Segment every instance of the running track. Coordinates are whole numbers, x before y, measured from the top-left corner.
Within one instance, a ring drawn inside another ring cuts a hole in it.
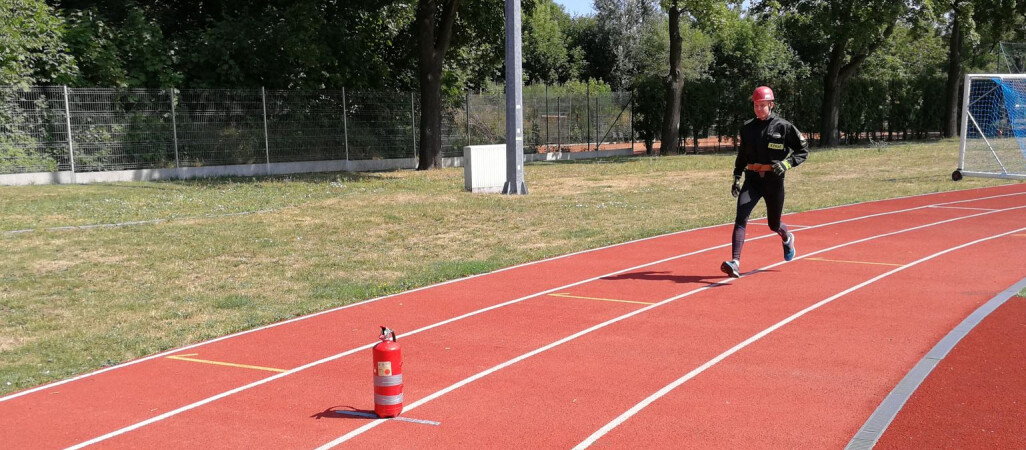
[[[4,448],[151,448],[161,446],[193,448],[375,448],[641,448],[841,448],[848,444],[883,400],[939,341],[982,305],[1026,276],[1026,183],[926,195],[819,210],[785,216],[797,237],[798,258],[783,264],[779,239],[756,221],[750,230],[740,279],[726,279],[717,269],[729,252],[730,224],[692,230],[555,258],[381,298],[178,349],[0,398],[0,442]],[[967,447],[1022,442],[1024,365],[1001,353],[1023,348],[1024,299],[1014,297],[961,344],[912,397],[879,442],[882,447],[904,448],[949,427],[924,420],[938,414],[963,419],[972,411],[956,406],[994,393],[979,393],[1002,385],[1020,400],[997,414],[1009,425],[990,432],[1003,440],[945,437],[948,446]],[[405,356],[405,407],[402,418],[425,421],[375,420],[339,412],[372,410],[370,350],[381,324],[397,329]],[[952,367],[968,368],[995,381],[942,398],[952,387],[967,384]],[[1019,330],[1018,338],[993,346],[1008,329]],[[1006,361],[1005,371],[986,371],[990,360]]]

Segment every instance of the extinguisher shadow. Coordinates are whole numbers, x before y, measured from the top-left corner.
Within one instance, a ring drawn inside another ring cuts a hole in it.
[[[377,414],[372,410],[359,409],[349,406],[332,406],[324,410],[311,415],[310,417],[318,420],[323,418],[340,419],[359,419],[378,418]]]

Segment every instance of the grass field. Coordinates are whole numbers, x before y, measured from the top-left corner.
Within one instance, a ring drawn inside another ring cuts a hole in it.
[[[524,175],[531,194],[523,197],[464,193],[462,169],[355,174],[339,173],[276,177],[63,186],[0,187],[0,280],[0,393],[7,393],[209,338],[361,300],[546,257],[669,232],[733,221],[734,204],[729,192],[733,154],[718,154],[527,164]],[[955,183],[949,180],[956,161],[957,140],[939,142],[814,151],[807,163],[788,174],[788,212],[887,198],[1008,183],[1000,180],[968,179]],[[765,215],[761,205],[754,215]]]

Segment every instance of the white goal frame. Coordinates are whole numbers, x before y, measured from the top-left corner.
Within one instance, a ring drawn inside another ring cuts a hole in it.
[[[1008,149],[1008,136],[995,136],[985,130],[988,124],[981,125],[971,112],[972,80],[1019,79],[1026,83],[1026,74],[967,74],[964,81],[958,167],[952,174],[952,179],[956,181],[965,176],[1026,180],[1026,158],[1016,136],[1012,135],[1013,145],[1019,147],[1019,155],[1012,154]],[[974,161],[986,160],[987,167],[979,167],[971,163],[967,168],[967,151],[973,152]],[[1022,136],[1026,136],[1026,123],[1015,122],[1008,125],[1009,129],[1016,128],[1021,130]],[[971,131],[978,137],[972,140],[967,139]],[[968,140],[974,144],[972,149],[967,148]]]

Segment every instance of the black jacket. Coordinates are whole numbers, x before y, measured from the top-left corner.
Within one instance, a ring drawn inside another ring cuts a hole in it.
[[[808,153],[808,145],[807,141],[797,128],[788,121],[774,114],[765,120],[754,118],[746,122],[740,132],[740,145],[734,168],[734,176],[740,177],[748,164],[771,164],[786,158],[792,167],[796,167],[807,159]]]

